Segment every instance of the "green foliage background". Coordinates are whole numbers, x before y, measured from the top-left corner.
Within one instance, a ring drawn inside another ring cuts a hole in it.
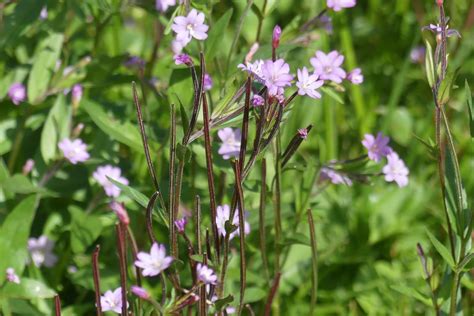
[[[2,250],[1,257],[10,258],[0,265],[0,283],[8,263],[16,268],[24,281],[21,289],[0,288],[0,303],[4,314],[47,315],[52,313],[52,294],[60,292],[65,315],[93,315],[94,300],[90,255],[95,244],[101,243],[102,289],[119,287],[118,262],[115,255],[114,216],[107,208],[107,200],[91,175],[98,165],[108,163],[120,166],[133,188],[149,197],[153,192],[138,131],[132,98],[131,81],[137,81],[144,87],[146,103],[145,118],[155,164],[163,189],[168,187],[170,103],[182,104],[189,114],[192,102],[192,84],[188,69],[174,65],[171,49],[172,32],[166,27],[154,63],[151,58],[157,32],[167,26],[173,10],[164,15],[157,12],[152,1],[86,0],[18,0],[16,4],[0,3],[0,223],[0,249],[18,248],[12,253]],[[346,56],[345,69],[362,68],[366,80],[361,86],[350,85],[334,99],[325,94],[321,101],[298,97],[281,130],[282,143],[287,144],[298,128],[313,124],[314,128],[283,174],[283,231],[286,255],[280,287],[280,315],[308,315],[311,281],[311,260],[306,220],[298,221],[308,206],[314,211],[319,253],[318,315],[423,315],[431,313],[429,296],[416,250],[416,243],[420,241],[431,258],[435,284],[446,268],[429,241],[426,231],[431,231],[441,240],[447,240],[435,160],[417,137],[428,140],[434,137],[432,96],[421,65],[410,62],[410,50],[427,39],[433,42],[432,33],[421,33],[421,27],[436,21],[435,1],[409,0],[387,1],[377,0],[359,1],[355,8],[331,13],[335,31],[330,35],[315,26],[307,32],[300,32],[301,26],[324,8],[323,1],[268,1],[262,32],[261,47],[255,58],[269,58],[271,50],[271,33],[275,23],[283,27],[283,35],[279,55],[285,58],[292,70],[307,65],[315,50],[339,50]],[[210,94],[213,109],[246,79],[237,67],[255,40],[258,10],[247,11],[233,54],[227,58],[246,5],[246,1],[192,1],[192,5],[205,13],[210,27],[209,39],[200,45],[192,41],[188,51],[196,58],[200,49],[204,49],[208,71],[215,80]],[[402,189],[376,178],[365,184],[357,183],[352,187],[330,186],[318,196],[308,188],[321,163],[334,159],[347,159],[365,153],[360,142],[364,134],[379,132],[390,136],[394,148],[410,168],[410,185]],[[474,87],[474,6],[470,0],[445,1],[451,27],[459,30],[463,38],[450,40],[450,68],[459,70],[457,85],[463,87],[465,79]],[[248,240],[248,301],[260,316],[270,285],[263,271],[258,245],[259,176],[256,171],[245,183],[247,209],[252,230]],[[463,89],[455,89],[447,109],[456,140],[464,184],[472,205],[474,154]],[[88,145],[92,159],[81,165],[65,164],[44,189],[38,185],[39,179],[60,155],[56,146],[58,141],[69,134],[72,120],[85,126],[81,137]],[[209,208],[203,140],[192,143],[192,168],[186,168],[183,189],[183,208],[191,209],[195,193],[202,196],[204,215]],[[56,241],[55,253],[59,255],[59,263],[52,269],[24,266],[27,237],[42,234]],[[149,248],[144,227],[144,208],[127,194],[123,194],[141,250]],[[223,201],[230,203],[233,186],[231,165],[215,155],[215,172],[224,189]],[[21,81],[27,85],[28,101],[16,108],[6,96],[10,84]],[[76,83],[84,84],[85,95],[74,117],[70,98],[61,92]],[[137,71],[123,66],[128,54],[139,56],[154,66],[146,69],[144,81]],[[474,282],[472,274],[466,274],[463,280],[466,316],[472,314]],[[238,260],[233,259],[229,272],[228,292],[238,293]],[[21,166],[31,157],[37,163],[30,177],[21,176]],[[157,219],[155,230],[160,241],[167,243],[168,234],[163,222]],[[267,227],[273,226],[272,204],[267,202]],[[45,4],[50,15],[43,21],[37,17]],[[65,78],[62,70],[71,64],[75,70]],[[272,260],[272,234],[268,238],[268,257]],[[43,294],[28,292],[38,282]],[[151,77],[157,78],[152,90],[146,81]],[[79,269],[74,274],[67,271],[71,264]],[[17,219],[6,217],[19,209]],[[218,144],[215,132],[214,150],[217,154]],[[230,126],[241,126],[239,117]],[[261,8],[263,1],[255,0],[256,7]],[[58,58],[63,64],[56,68]]]

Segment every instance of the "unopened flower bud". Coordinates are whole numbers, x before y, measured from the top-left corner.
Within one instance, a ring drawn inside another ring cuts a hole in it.
[[[132,287],[131,285],[131,292],[138,297],[143,299],[146,300],[150,299],[150,295],[144,288],[137,286],[133,285]]]
[[[72,88],[72,93],[71,91],[72,97],[72,102],[74,107],[77,108],[81,100],[83,93],[83,89],[82,85],[78,84],[75,84]]]
[[[282,31],[280,27],[281,26],[276,25],[273,30],[272,45],[273,49],[274,49],[278,48],[281,36]]]
[[[175,226],[177,229],[178,233],[183,233],[185,229],[185,227],[187,223],[187,219],[186,217],[182,217],[184,218],[179,219],[174,222]]]
[[[306,139],[308,135],[308,130],[305,128],[301,128],[303,129],[298,129],[298,133],[299,135],[302,139]]]
[[[174,60],[176,65],[179,65],[184,64],[188,66],[192,66],[193,64],[192,60],[189,55],[185,54],[178,54],[174,56]]]
[[[119,220],[122,224],[127,225],[130,223],[130,220],[127,212],[123,204],[115,201],[114,201],[110,203],[109,206],[116,214]]]
[[[252,104],[254,107],[258,107],[264,105],[264,101],[265,102],[263,97],[259,95],[254,95],[252,99]]]
[[[84,128],[84,124],[82,123],[80,123],[73,129],[72,134],[73,138],[77,138],[81,133]]]
[[[251,62],[253,58],[253,57],[259,48],[259,45],[256,41],[251,47],[245,58],[245,62],[246,64]]]
[[[32,170],[35,164],[35,161],[32,159],[28,159],[25,163],[22,169],[22,172],[24,176],[28,175]]]
[[[438,6],[441,7],[443,4],[443,0],[436,0]]]

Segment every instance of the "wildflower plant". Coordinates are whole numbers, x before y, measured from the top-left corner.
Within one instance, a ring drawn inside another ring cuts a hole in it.
[[[294,8],[266,0],[235,3],[177,0],[75,2],[28,0],[0,3],[0,43],[5,49],[0,60],[0,236],[0,315],[30,314],[217,315],[421,314],[433,309],[437,315],[473,312],[467,290],[472,289],[472,214],[468,191],[474,184],[459,155],[473,150],[466,141],[458,150],[454,136],[466,134],[452,128],[450,100],[455,99],[456,77],[449,67],[463,63],[451,60],[449,41],[463,41],[466,35],[449,27],[442,0],[436,1],[440,20],[416,29],[426,38],[426,50],[419,47],[415,36],[412,51],[406,49],[400,72],[370,45],[356,43],[352,36],[376,35],[376,15],[369,19],[363,3],[352,0],[334,0],[294,4]],[[418,73],[407,75],[407,69],[423,64],[434,103],[434,141],[411,135],[431,128],[425,108],[418,125],[413,123],[413,114],[400,105],[406,94],[405,80],[418,78]],[[474,137],[472,97],[466,81],[465,97],[470,113],[470,137]],[[385,74],[397,76],[391,97],[386,97]],[[446,233],[448,247],[424,227]],[[439,189],[431,180],[435,170],[439,178]],[[430,168],[428,156],[436,158],[436,168]],[[430,240],[435,251],[425,251]],[[296,17],[289,20],[280,10]]]

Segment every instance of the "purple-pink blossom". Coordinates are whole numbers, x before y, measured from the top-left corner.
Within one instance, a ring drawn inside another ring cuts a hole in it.
[[[166,12],[169,7],[176,5],[176,0],[156,0],[155,5],[155,6],[157,10],[162,12]]]
[[[76,106],[80,103],[83,93],[83,88],[81,84],[75,84],[72,88],[71,92],[72,96],[72,101],[75,106]]]
[[[211,76],[207,73],[204,76],[203,87],[204,91],[207,91],[211,89],[213,85],[213,81]]]
[[[265,102],[264,98],[262,96],[258,95],[254,95],[252,98],[252,105],[255,107],[263,106]]]
[[[183,233],[185,231],[185,227],[187,223],[187,217],[182,217],[184,218],[179,219],[174,222],[174,224],[177,229],[178,233]]]
[[[356,68],[347,74],[347,78],[346,79],[350,81],[352,83],[357,85],[361,84],[364,80],[364,77],[360,68]]]
[[[272,45],[273,49],[274,49],[278,48],[280,41],[282,31],[280,26],[278,25],[276,25],[273,30],[272,39]]]
[[[143,276],[155,276],[159,274],[170,266],[173,260],[173,258],[169,256],[166,256],[166,251],[165,246],[154,243],[151,248],[150,253],[142,252],[137,253],[137,259],[134,264],[143,270],[142,272]]]
[[[176,55],[181,53],[183,50],[185,45],[182,42],[175,39],[176,40],[173,40],[171,44],[171,48],[172,52]]]
[[[73,164],[77,164],[78,162],[82,162],[86,161],[91,157],[87,151],[87,145],[80,139],[76,139],[72,140],[68,138],[64,138],[66,139],[61,140],[58,144],[59,149],[63,152],[64,158],[66,158],[69,162]]]
[[[332,9],[335,11],[339,11],[343,9],[344,8],[350,8],[355,6],[356,4],[356,0],[327,0],[327,7]]]
[[[40,12],[40,20],[46,20],[48,17],[48,11],[46,6],[43,6],[41,11]]]
[[[218,136],[222,142],[222,143],[218,151],[219,154],[222,155],[223,159],[227,160],[233,157],[237,158],[239,156],[241,144],[241,130],[237,128],[238,129],[234,129],[227,127],[218,131]]]
[[[372,161],[378,162],[384,157],[391,153],[392,149],[388,145],[391,138],[384,136],[380,131],[375,138],[372,134],[365,134],[364,138],[362,141],[363,146],[368,150],[368,155],[369,159],[374,160]]]
[[[10,267],[6,269],[6,280],[9,282],[13,283],[20,284],[20,279],[18,275],[16,273],[14,269],[15,268]]]
[[[24,175],[28,175],[32,170],[35,164],[35,161],[32,159],[28,159],[25,163],[22,169],[23,176]]]
[[[264,62],[263,60],[257,60],[252,63],[253,62],[247,62],[244,64],[240,64],[239,63],[238,68],[246,72],[249,74],[254,76],[256,80],[262,83],[264,83],[263,75],[262,73],[262,69]]]
[[[189,55],[185,54],[178,54],[174,56],[174,60],[176,65],[179,65],[184,64],[188,66],[190,66],[193,64],[192,60]]]
[[[312,98],[316,99],[321,98],[321,94],[316,90],[324,84],[324,81],[319,79],[318,75],[314,74],[309,75],[307,68],[303,67],[302,69],[297,69],[297,76],[298,80],[295,85],[299,88],[298,93],[300,95],[307,95]]]
[[[120,314],[122,313],[122,289],[123,288],[119,287],[112,292],[111,290],[106,291],[103,296],[100,297],[100,300],[101,308],[103,312],[110,311]],[[127,301],[127,305],[128,307],[128,303]]]
[[[205,265],[200,263],[198,263],[196,269],[197,279],[205,284],[216,284],[217,282],[217,276],[212,269]]]
[[[110,178],[116,181],[125,185],[128,185],[129,182],[126,178],[122,177],[121,172],[122,172],[120,168],[109,165],[99,166],[93,174],[94,179],[103,187],[105,192],[107,196],[114,197],[118,197],[120,193],[121,189],[111,182],[108,178]]]
[[[291,86],[291,82],[293,79],[293,75],[290,74],[290,68],[288,64],[282,59],[275,60],[277,61],[267,60],[262,64],[262,77],[270,95],[276,95],[283,94],[284,87]]]
[[[176,40],[180,41],[184,46],[190,42],[192,38],[199,40],[205,40],[207,37],[208,25],[204,24],[205,17],[204,13],[198,11],[194,9],[192,9],[187,16],[178,16],[174,18],[173,22],[172,29],[176,34]]]
[[[322,181],[328,180],[330,181],[334,184],[344,184],[350,186],[352,186],[353,183],[351,179],[347,176],[342,173],[335,170],[331,168],[323,167],[320,171],[320,175],[319,179]]]
[[[42,266],[51,267],[55,265],[57,261],[57,256],[53,252],[54,245],[55,243],[46,236],[44,235],[37,238],[29,238],[28,243],[28,249],[32,260],[35,266],[40,267]]]
[[[151,298],[151,297],[147,290],[141,287],[134,285],[132,286],[131,287],[131,292],[138,297],[142,299],[147,300]]]
[[[219,234],[225,237],[227,233],[225,226],[226,221],[228,221],[230,217],[230,206],[225,204],[226,205],[218,206],[217,209],[216,224]],[[239,211],[240,210],[236,209],[232,221],[232,225],[239,227]],[[250,225],[245,219],[244,224],[244,232],[246,235],[250,233]],[[236,236],[240,234],[239,229],[237,229],[231,233],[229,237],[229,240],[233,239]]]
[[[412,63],[418,63],[422,64],[424,61],[426,50],[424,46],[417,46],[413,48],[410,53],[410,59]]]
[[[341,67],[345,57],[336,51],[331,51],[328,55],[321,51],[316,51],[315,56],[309,60],[313,66],[315,71],[314,73],[319,76],[319,79],[326,80],[330,80],[336,83],[341,83],[346,76],[346,73]]]
[[[298,133],[300,137],[300,138],[305,139],[307,139],[308,133],[308,132],[307,128],[300,128],[302,129],[298,129]]]
[[[409,171],[404,162],[399,157],[397,153],[393,152],[387,155],[387,164],[383,168],[382,172],[384,173],[386,182],[391,182],[395,181],[399,187],[404,187],[408,184],[409,180],[408,179]]]
[[[124,204],[116,201],[112,201],[109,205],[110,209],[115,212],[120,222],[125,225],[129,225],[130,221],[128,214],[125,208]]]
[[[25,86],[21,83],[15,83],[10,86],[10,87],[8,91],[8,95],[11,101],[16,105],[18,105],[26,99],[26,90]]]
[[[425,26],[421,29],[423,30],[427,30],[433,32],[431,33],[435,33],[440,39],[442,32],[442,28],[439,24],[433,25],[435,24],[430,24],[427,26]],[[459,32],[455,29],[450,29],[448,25],[447,24],[445,30],[447,38],[448,37],[452,37],[454,36],[460,38],[461,36]]]

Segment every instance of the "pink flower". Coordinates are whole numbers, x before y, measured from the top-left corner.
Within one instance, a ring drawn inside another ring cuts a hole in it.
[[[308,134],[308,130],[305,128],[301,128],[303,129],[298,129],[298,133],[301,138],[303,139],[307,139]]]
[[[127,212],[123,203],[120,203],[116,201],[112,201],[109,205],[110,209],[115,212],[119,220],[122,224],[127,225],[130,223],[130,220]]]
[[[327,180],[331,181],[334,184],[344,184],[350,186],[353,184],[351,179],[345,175],[333,169],[324,167],[320,170],[320,178],[318,178],[322,181]]]
[[[8,95],[12,102],[16,105],[18,105],[26,99],[26,89],[24,85],[20,83],[15,83],[10,86],[10,87],[8,91]]]
[[[358,85],[362,83],[364,81],[364,77],[362,73],[360,68],[356,68],[347,74],[347,75],[346,79],[353,83],[354,84]]]
[[[193,64],[192,60],[189,55],[185,54],[178,54],[174,56],[175,64],[178,65],[184,64],[188,66],[190,66]]]
[[[303,66],[303,69],[298,69],[297,72],[298,81],[296,82],[296,86],[299,88],[298,93],[300,95],[307,95],[312,98],[316,99],[321,98],[321,94],[316,90],[324,84],[324,80],[318,80],[319,78],[316,74],[309,75],[307,68]]]
[[[171,44],[171,48],[174,54],[176,55],[181,53],[182,52],[185,45],[180,41],[176,40],[173,40]]]
[[[75,84],[72,88],[72,93],[71,91],[72,96],[72,100],[73,104],[77,106],[80,102],[83,94],[83,89],[82,85],[79,84]]]
[[[258,95],[254,95],[252,98],[252,104],[254,107],[258,107],[264,105],[265,100],[264,99],[262,96]]]
[[[58,146],[63,153],[64,157],[72,164],[77,164],[78,162],[82,162],[86,161],[91,157],[87,151],[87,145],[80,139],[76,139],[71,141],[69,138],[66,138],[59,142]]]
[[[94,179],[103,187],[107,196],[114,197],[118,197],[121,190],[106,177],[108,177],[116,181],[125,185],[129,183],[127,179],[121,176],[121,169],[117,167],[114,167],[110,165],[103,166],[99,166],[93,174]]]
[[[293,79],[293,75],[290,74],[290,69],[288,64],[282,59],[279,59],[274,62],[270,60],[265,61],[262,66],[262,75],[264,82],[268,89],[269,95],[275,95],[282,94],[285,86],[291,86],[291,82]]]
[[[35,164],[35,161],[32,159],[28,159],[25,163],[22,169],[23,176],[24,175],[28,175],[32,170]]]
[[[217,282],[217,277],[213,270],[208,267],[204,264],[198,263],[196,269],[197,279],[205,284],[216,284]]]
[[[187,223],[187,219],[186,217],[182,217],[184,218],[179,219],[174,222],[175,226],[177,229],[178,233],[183,233],[185,229],[185,227]]]
[[[237,67],[243,71],[245,71],[251,75],[253,75],[258,82],[264,83],[263,75],[262,73],[262,69],[264,62],[263,60],[256,60],[256,61],[252,63],[250,62],[246,62],[246,64],[239,64]]]
[[[340,67],[344,60],[344,56],[340,54],[336,51],[332,51],[327,55],[321,51],[317,51],[314,58],[309,59],[315,70],[315,74],[319,76],[319,79],[326,80],[330,80],[336,83],[341,83],[346,76],[346,72]]]
[[[210,75],[206,73],[204,76],[203,88],[205,92],[211,89],[213,85],[213,81],[211,76]]]
[[[6,280],[9,282],[13,283],[20,284],[20,279],[18,275],[15,272],[14,268],[9,267],[9,268],[6,269]]]
[[[142,272],[143,276],[155,276],[159,274],[170,266],[173,260],[173,258],[169,256],[166,256],[166,251],[165,246],[154,243],[151,248],[150,253],[142,252],[137,253],[137,259],[134,264],[143,270]]]
[[[190,42],[193,37],[199,40],[205,40],[207,37],[208,25],[204,24],[205,17],[204,13],[198,11],[193,8],[186,17],[182,16],[175,17],[174,22],[171,28],[176,34],[176,40],[180,41],[184,46]]]
[[[404,187],[408,184],[409,180],[408,179],[409,171],[405,164],[394,151],[387,156],[387,165],[384,166],[382,171],[385,175],[385,179],[387,182],[391,182],[395,181],[399,187]]]
[[[219,154],[222,155],[223,159],[227,160],[233,157],[238,157],[240,152],[241,142],[241,129],[234,129],[227,127],[218,131],[218,136],[222,142],[222,143],[218,151]]]
[[[150,299],[151,297],[149,293],[143,288],[138,286],[133,285],[132,287],[131,285],[131,292],[138,297],[143,299],[146,300]]]
[[[106,291],[103,296],[100,297],[100,300],[101,308],[103,312],[110,311],[120,314],[122,313],[122,289],[123,288],[119,287],[112,292],[111,290]],[[127,301],[127,305],[128,307],[128,303]]]
[[[225,223],[229,220],[230,216],[230,205],[223,205],[217,207],[216,223],[219,234],[225,237],[227,232],[226,233]],[[232,225],[239,227],[239,211],[237,208],[232,221]],[[250,233],[250,226],[248,222],[244,220],[244,232],[246,235]],[[233,239],[235,236],[239,235],[239,229],[237,229],[231,233],[229,237],[229,240]]]
[[[332,9],[335,11],[339,11],[343,9],[344,8],[350,8],[355,6],[356,4],[356,0],[327,0],[327,7]]]
[[[384,136],[380,131],[375,138],[372,134],[365,134],[364,138],[362,141],[363,146],[368,150],[368,158],[376,162],[380,162],[381,158],[386,156],[392,152],[392,149],[388,145],[390,138]]]
[[[281,36],[282,31],[279,25],[276,25],[273,30],[272,42],[272,46],[274,50],[275,49],[278,48]]]
[[[51,267],[55,265],[57,261],[57,256],[53,254],[52,250],[53,250],[55,242],[43,235],[38,238],[29,238],[28,243],[28,249],[30,253],[31,258],[35,266],[40,267],[43,265],[47,267]]]
[[[172,6],[176,5],[176,0],[156,0],[156,4],[155,2],[156,8],[157,10],[162,12],[166,12],[169,7]]]
[[[48,11],[46,6],[43,6],[41,11],[40,14],[40,20],[46,20],[48,17]]]

